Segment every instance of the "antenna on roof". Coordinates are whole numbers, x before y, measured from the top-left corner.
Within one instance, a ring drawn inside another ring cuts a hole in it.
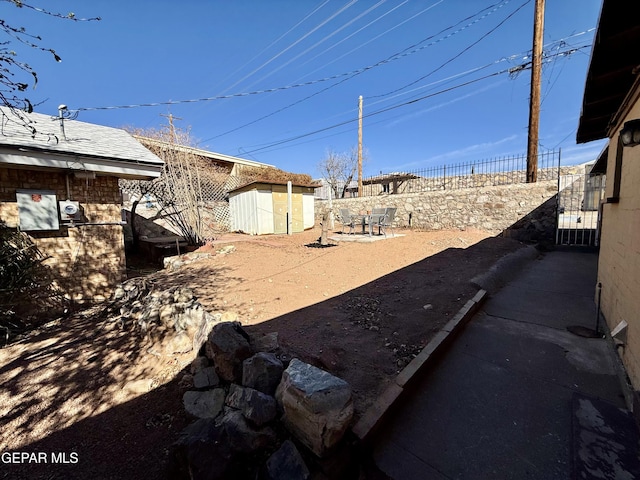
[[[73,113],[69,111],[67,105],[61,104],[58,108],[58,113],[59,113],[58,117],[53,117],[53,119],[58,119],[60,123],[61,134],[64,140],[67,140],[65,132],[65,128],[64,121],[65,119],[74,120],[78,117],[78,111],[73,112]]]
[[[68,112],[68,109],[66,105],[62,104],[58,107],[59,116],[58,116],[60,124],[61,134],[64,140],[67,140],[65,133],[64,120],[64,116],[65,112]]]

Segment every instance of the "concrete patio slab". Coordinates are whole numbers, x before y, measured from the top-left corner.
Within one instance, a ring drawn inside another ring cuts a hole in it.
[[[330,240],[338,242],[347,242],[370,243],[375,242],[383,240],[388,240],[405,236],[405,234],[388,234],[387,236],[381,235],[374,235],[370,236],[367,234],[362,234],[359,233],[355,234],[347,234],[333,235],[327,238]]]

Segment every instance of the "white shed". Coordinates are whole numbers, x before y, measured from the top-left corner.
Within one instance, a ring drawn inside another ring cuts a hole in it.
[[[229,202],[231,221],[231,230],[257,235],[268,234],[282,234],[299,232],[314,227],[314,192],[316,185],[312,184],[297,184],[260,181],[255,181],[229,191]]]

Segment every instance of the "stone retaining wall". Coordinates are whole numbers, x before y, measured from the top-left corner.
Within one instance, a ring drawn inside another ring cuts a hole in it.
[[[395,195],[387,194],[371,197],[341,199],[333,200],[333,212],[337,216],[341,208],[348,208],[352,213],[368,211],[378,207],[397,207],[394,225],[400,228],[413,228],[429,230],[459,229],[474,228],[485,230],[495,234],[504,233],[511,237],[524,241],[552,241],[555,234],[557,180],[548,180],[531,184],[517,184],[447,191],[400,194]],[[317,222],[321,221],[323,214],[328,213],[328,201],[316,201]],[[336,219],[336,229],[340,227]]]

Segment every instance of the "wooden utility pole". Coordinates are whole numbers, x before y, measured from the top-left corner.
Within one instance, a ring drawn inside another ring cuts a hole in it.
[[[531,86],[529,116],[528,141],[527,156],[527,183],[537,182],[538,156],[539,128],[542,57],[544,21],[545,0],[535,0],[533,44],[532,53]]]
[[[172,143],[176,143],[175,127],[173,121],[176,120],[182,120],[182,118],[180,117],[174,117],[170,112],[168,115],[162,114],[159,115],[168,118],[169,122],[170,136]]]
[[[363,104],[363,97],[359,95],[359,99],[358,136],[358,197],[363,197],[363,189],[362,166],[362,126]]]

